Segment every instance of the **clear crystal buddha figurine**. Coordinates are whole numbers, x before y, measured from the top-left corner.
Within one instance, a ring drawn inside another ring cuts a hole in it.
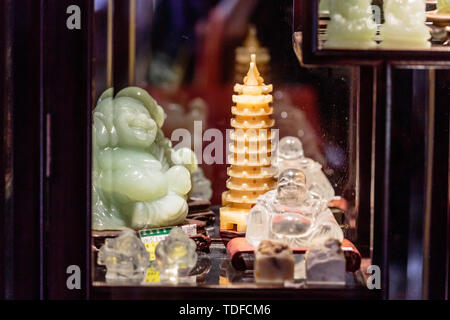
[[[190,271],[194,268],[197,262],[196,243],[191,239],[190,239],[183,230],[177,227],[172,230],[167,238],[160,242],[156,248],[155,254],[160,274],[161,282],[166,282],[174,284],[179,283],[182,277],[188,276]]]
[[[124,229],[117,238],[110,238],[106,239],[105,243],[100,249],[98,255],[98,265],[105,265],[107,269],[106,278],[106,282],[127,282],[140,283],[143,279],[147,268],[149,264],[149,254],[141,240],[139,239],[134,231],[130,229]]]
[[[254,246],[258,246],[261,241],[267,239],[277,240],[287,244],[293,248],[308,248],[313,240],[321,238],[333,238],[339,241],[343,241],[343,235],[342,231],[328,207],[328,201],[324,198],[312,188],[308,188],[306,183],[307,179],[302,171],[295,169],[287,169],[280,174],[278,182],[277,189],[268,192],[258,198],[257,204],[253,207],[248,216],[246,238],[249,243]]]
[[[277,171],[277,175],[287,169],[293,168],[294,169],[298,169],[305,175],[306,181],[306,187],[313,190],[318,193],[323,200],[331,201],[335,196],[334,190],[325,174],[323,173],[321,164],[311,159],[304,156],[303,146],[299,138],[289,136],[283,138],[280,140],[277,152],[276,159],[273,164]]]

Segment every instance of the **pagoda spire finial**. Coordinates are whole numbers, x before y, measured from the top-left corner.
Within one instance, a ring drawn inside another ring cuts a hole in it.
[[[246,77],[244,79],[244,85],[251,86],[258,86],[263,85],[264,81],[265,80],[261,77],[256,65],[256,54],[251,54],[251,58],[250,67]]]

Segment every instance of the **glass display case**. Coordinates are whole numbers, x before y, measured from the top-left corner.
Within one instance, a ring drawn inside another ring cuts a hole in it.
[[[7,44],[1,54],[2,90],[2,163],[2,229],[0,271],[7,275],[0,284],[4,298],[77,299],[395,299],[448,299],[449,280],[449,184],[450,28],[446,1],[358,0],[221,0],[147,0],[5,1],[1,5],[1,42]]]

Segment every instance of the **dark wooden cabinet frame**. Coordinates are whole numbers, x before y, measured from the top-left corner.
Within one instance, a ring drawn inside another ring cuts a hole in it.
[[[1,89],[2,111],[2,160],[0,169],[2,178],[2,213],[1,218],[2,236],[0,240],[2,249],[0,262],[2,266],[1,297],[11,299],[89,299],[90,287],[90,148],[91,124],[92,38],[93,0],[70,1],[66,0],[50,1],[7,0],[1,2],[0,11],[2,46],[1,64],[3,81]],[[73,264],[81,268],[81,290],[67,290],[67,268]],[[69,5],[78,5],[81,11],[81,30],[69,30],[66,25]]]
[[[94,102],[92,91],[93,71],[93,0],[41,0],[37,1],[5,0],[0,3],[0,40],[9,49],[1,52],[1,73],[9,76],[1,78],[0,99],[5,106],[0,117],[3,135],[0,168],[2,177],[12,170],[11,197],[2,196],[1,202],[3,213],[0,224],[5,235],[0,240],[0,270],[5,277],[0,277],[1,296],[10,299],[81,299],[112,298],[148,299],[229,298],[295,299],[312,298],[389,298],[389,267],[396,249],[391,247],[393,228],[390,223],[398,205],[398,191],[393,178],[402,164],[393,151],[393,145],[404,143],[391,135],[396,127],[395,119],[405,106],[391,104],[394,94],[393,73],[396,69],[416,65],[447,67],[450,57],[446,52],[434,51],[424,56],[419,52],[317,50],[317,0],[294,0],[294,31],[303,31],[302,51],[305,64],[320,65],[346,64],[354,67],[357,81],[355,123],[357,127],[358,206],[360,221],[358,236],[363,243],[370,244],[370,210],[374,212],[373,261],[382,268],[382,290],[293,290],[282,289],[262,290],[248,289],[152,287],[93,287],[91,279],[91,112]],[[448,87],[449,71],[439,69],[434,72],[435,101],[433,110],[427,110],[424,131],[425,161],[423,165],[425,210],[423,298],[448,298],[448,261],[450,221],[448,207],[449,108],[450,96]],[[126,85],[126,48],[128,44],[126,28],[118,28],[114,35],[114,85],[118,90]],[[80,30],[70,30],[66,28],[67,7],[75,4],[81,8],[82,25]],[[80,266],[82,276],[81,289],[68,290],[67,285],[67,268],[72,265]],[[118,10],[115,14],[116,23],[126,27],[127,10]],[[115,6],[124,6],[125,0],[115,0]],[[5,183],[1,184],[2,195],[6,195]],[[12,136],[5,134],[10,129]]]
[[[398,248],[391,248],[394,235],[398,236],[394,221],[400,202],[396,197],[402,194],[399,190],[401,186],[396,185],[395,176],[403,164],[395,150],[397,146],[408,143],[408,137],[393,136],[393,131],[398,125],[398,115],[402,112],[406,114],[410,111],[407,103],[401,100],[394,106],[394,96],[397,92],[393,74],[398,70],[428,67],[431,73],[421,80],[420,72],[411,71],[411,87],[404,94],[420,98],[434,96],[433,106],[422,112],[425,121],[418,132],[423,133],[423,164],[416,167],[417,172],[423,171],[423,212],[409,218],[421,220],[424,225],[422,246],[415,248],[423,252],[422,299],[448,299],[449,287],[450,216],[449,211],[449,166],[448,162],[449,150],[449,117],[450,95],[449,87],[450,75],[450,50],[441,48],[424,51],[418,50],[334,50],[319,48],[318,32],[319,28],[319,0],[293,0],[294,31],[299,33],[292,39],[303,64],[313,66],[345,65],[359,68],[360,75],[358,114],[359,157],[357,165],[361,169],[357,178],[359,187],[357,191],[359,217],[367,222],[370,205],[367,170],[370,160],[364,155],[370,151],[375,155],[374,166],[374,195],[373,202],[374,222],[373,263],[378,265],[383,269],[383,298],[389,298],[389,270]],[[360,235],[366,234],[366,225],[362,224],[358,231]],[[432,88],[429,92],[416,93],[425,87]],[[373,123],[374,135],[369,135],[370,123]],[[372,139],[375,139],[374,150],[369,149]],[[415,109],[423,108],[425,103]]]

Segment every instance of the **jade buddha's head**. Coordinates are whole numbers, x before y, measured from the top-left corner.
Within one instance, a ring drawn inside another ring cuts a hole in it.
[[[98,148],[103,149],[109,147],[113,148],[118,147],[132,149],[146,149],[152,145],[155,140],[159,127],[161,127],[164,120],[164,113],[161,107],[157,105],[150,97],[146,91],[138,88],[129,88],[122,90],[114,99],[112,96],[112,91],[106,92],[100,99],[94,113],[94,143]]]

